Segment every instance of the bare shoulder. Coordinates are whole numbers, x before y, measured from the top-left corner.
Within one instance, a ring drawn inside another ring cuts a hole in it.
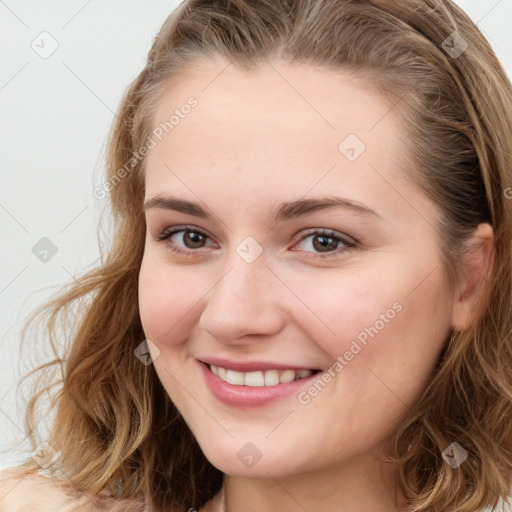
[[[37,512],[55,511],[70,512],[76,509],[85,512],[94,512],[98,510],[85,496],[81,496],[60,480],[54,479],[38,474],[28,474],[21,468],[11,468],[0,471],[0,512],[26,512],[30,511]]]
[[[108,498],[104,496],[100,502],[102,506],[95,504],[86,496],[78,492],[62,480],[45,476],[41,474],[27,474],[23,467],[0,470],[0,512],[130,512],[145,512],[146,509],[142,500],[130,499],[123,500]]]
[[[76,507],[80,507],[80,510],[92,512],[97,510],[85,496],[81,496],[63,482],[57,479],[52,479],[40,474],[28,474],[21,468],[10,468],[0,471],[0,512],[26,512],[31,511],[43,512],[56,510],[70,512]]]
[[[145,512],[146,508],[141,501],[134,499],[126,499],[122,500],[103,497],[101,501],[101,507],[93,502],[86,496],[78,492],[62,480],[45,476],[41,474],[27,474],[23,467],[0,470],[0,512],[130,512]]]

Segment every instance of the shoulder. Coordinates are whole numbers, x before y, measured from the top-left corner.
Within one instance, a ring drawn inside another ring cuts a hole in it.
[[[112,499],[103,495],[102,499],[98,501],[101,505],[94,504],[91,499],[75,490],[63,480],[45,476],[39,473],[28,473],[23,466],[0,470],[0,512],[131,512],[145,512],[146,509],[142,500],[132,499]]]
[[[78,492],[64,481],[56,478],[50,478],[39,473],[31,474],[21,467],[0,470],[0,512],[130,512],[145,512],[146,508],[141,500],[133,499],[116,500],[103,496],[101,507],[97,506],[86,496]],[[169,512],[179,512],[176,508]]]
[[[84,496],[81,496],[69,486],[60,480],[49,478],[39,474],[29,474],[20,467],[0,470],[0,512],[52,512],[56,511],[69,512],[75,509],[85,512],[94,512],[98,509]]]

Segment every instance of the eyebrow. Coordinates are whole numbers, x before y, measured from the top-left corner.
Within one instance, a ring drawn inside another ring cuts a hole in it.
[[[310,214],[322,210],[336,208],[341,208],[352,211],[358,215],[369,216],[375,216],[382,219],[381,215],[366,205],[356,201],[345,198],[334,196],[325,196],[325,197],[306,199],[301,199],[280,204],[269,213],[269,219],[276,223]],[[144,205],[144,211],[155,208],[172,210],[188,214],[205,219],[213,219],[213,216],[206,210],[198,204],[190,201],[170,196],[156,196],[146,201]]]

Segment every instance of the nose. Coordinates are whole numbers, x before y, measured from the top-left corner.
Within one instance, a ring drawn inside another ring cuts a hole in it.
[[[266,265],[265,258],[261,257],[251,263],[247,263],[239,258],[231,261],[231,265],[220,280],[210,291],[206,296],[207,303],[199,320],[199,327],[220,342],[228,344],[247,344],[247,336],[268,335],[278,334],[285,324],[285,313],[283,309],[285,288],[273,272]]]

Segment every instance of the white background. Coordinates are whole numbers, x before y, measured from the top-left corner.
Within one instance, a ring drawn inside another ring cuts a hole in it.
[[[177,5],[177,1],[76,0],[36,2],[25,0],[0,0],[0,97],[2,114],[0,120],[0,221],[2,237],[0,247],[0,468],[20,463],[20,454],[11,449],[11,444],[22,435],[23,412],[16,395],[16,382],[30,365],[30,360],[20,363],[19,352],[20,327],[27,314],[64,284],[99,260],[97,229],[100,213],[105,204],[92,196],[94,186],[103,183],[103,161],[106,138],[124,90],[143,67],[148,50],[162,23]],[[508,73],[512,78],[512,0],[458,0],[458,4],[470,15],[491,43]],[[49,238],[57,248],[57,253],[45,264],[32,253],[32,247],[43,237]],[[44,60],[30,47],[40,43],[42,37],[46,49],[58,43],[56,51]],[[40,33],[47,31],[56,43]]]

